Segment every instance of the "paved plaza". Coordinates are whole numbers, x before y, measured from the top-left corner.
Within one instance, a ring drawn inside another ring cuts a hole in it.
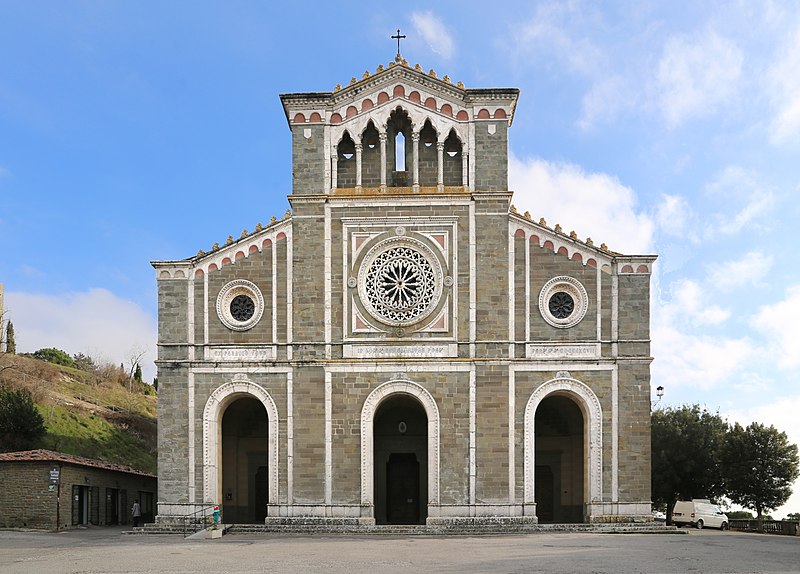
[[[389,537],[245,535],[228,535],[217,541],[190,541],[174,536],[123,536],[118,528],[93,528],[58,533],[0,531],[0,572],[6,574],[19,573],[218,573],[362,573],[492,573],[563,572],[567,573],[636,572],[659,573],[800,572],[800,538],[703,530],[680,535],[628,535],[557,533],[480,537],[436,536]]]

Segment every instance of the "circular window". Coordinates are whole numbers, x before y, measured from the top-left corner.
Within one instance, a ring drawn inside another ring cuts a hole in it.
[[[225,285],[220,292],[217,299],[217,313],[222,323],[232,330],[243,331],[252,328],[261,318],[264,306],[262,294],[255,284],[246,280],[234,280]]]
[[[561,328],[569,328],[580,322],[585,315],[588,307],[588,297],[585,289],[580,282],[570,276],[561,276],[552,279],[545,284],[540,293],[539,300],[539,307],[542,317],[551,325]]]
[[[434,310],[442,292],[442,274],[440,265],[434,254],[421,242],[405,237],[396,237],[378,244],[366,255],[359,272],[358,285],[360,299],[371,315],[385,323],[400,326],[409,325],[422,320]]]

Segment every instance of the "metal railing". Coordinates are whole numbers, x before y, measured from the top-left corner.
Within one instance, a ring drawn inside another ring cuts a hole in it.
[[[204,504],[201,508],[191,513],[182,516],[183,536],[187,537],[187,530],[189,525],[195,525],[194,532],[205,528],[213,523],[213,514],[214,508],[218,507],[221,515],[222,511],[222,505],[212,504]]]
[[[786,521],[762,520],[763,527],[759,525],[759,521],[755,519],[735,519],[728,522],[731,529],[743,531],[758,532],[796,536],[800,535],[800,521]]]

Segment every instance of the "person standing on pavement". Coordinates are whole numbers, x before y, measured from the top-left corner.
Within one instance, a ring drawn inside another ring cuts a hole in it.
[[[132,509],[133,523],[133,527],[138,527],[141,517],[141,508],[137,498],[133,504]]]

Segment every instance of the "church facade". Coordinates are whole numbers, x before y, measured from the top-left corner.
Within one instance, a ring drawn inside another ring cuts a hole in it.
[[[331,92],[283,94],[281,98],[291,134],[293,186],[286,215],[181,261],[153,261],[158,283],[159,473],[157,521],[168,522],[215,504],[222,507],[224,523],[313,521],[343,524],[432,524],[469,519],[548,523],[641,521],[650,517],[650,383],[649,282],[655,256],[626,256],[515,211],[508,186],[508,135],[520,92],[515,89],[470,89],[398,59]]]

